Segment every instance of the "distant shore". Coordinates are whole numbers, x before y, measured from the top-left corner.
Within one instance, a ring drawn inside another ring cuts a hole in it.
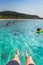
[[[43,20],[43,19],[0,19],[1,20]]]
[[[6,20],[21,20],[34,19],[43,19],[43,18],[42,18],[37,15],[33,15],[22,13],[17,12],[13,11],[1,11],[0,14],[0,19],[3,20],[1,19]]]

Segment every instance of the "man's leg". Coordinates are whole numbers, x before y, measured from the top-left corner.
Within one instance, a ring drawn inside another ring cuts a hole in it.
[[[19,50],[17,50],[16,54],[13,59],[13,60],[18,62],[20,65],[19,54]]]
[[[26,65],[35,65],[35,63],[33,61],[31,56],[28,56],[28,52],[26,50]]]
[[[18,55],[19,57],[19,50],[17,50],[16,55],[14,57],[7,65],[20,65],[20,61]]]

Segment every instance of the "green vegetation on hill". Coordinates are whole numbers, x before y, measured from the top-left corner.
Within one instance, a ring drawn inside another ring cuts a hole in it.
[[[40,17],[36,15],[32,15],[20,13],[12,11],[3,11],[1,12],[0,13],[0,19],[42,19]]]

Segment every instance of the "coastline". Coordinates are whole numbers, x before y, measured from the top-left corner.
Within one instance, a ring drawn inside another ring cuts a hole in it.
[[[43,19],[0,19],[1,20],[43,20]]]

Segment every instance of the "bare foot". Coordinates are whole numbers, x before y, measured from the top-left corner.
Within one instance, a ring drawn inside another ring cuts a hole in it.
[[[26,51],[26,57],[28,57],[28,51]]]
[[[16,53],[17,56],[19,56],[19,50],[17,50]]]

